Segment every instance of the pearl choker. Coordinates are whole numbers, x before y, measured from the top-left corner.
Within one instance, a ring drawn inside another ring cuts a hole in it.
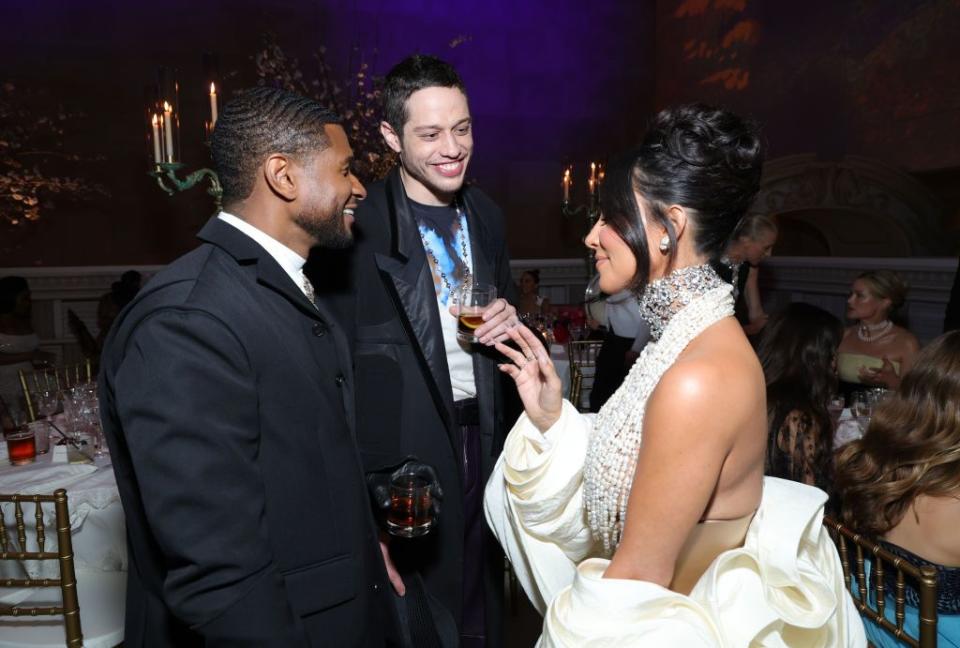
[[[873,341],[885,335],[893,326],[892,322],[888,319],[880,323],[873,325],[862,323],[858,326],[857,333],[858,338],[865,342]]]

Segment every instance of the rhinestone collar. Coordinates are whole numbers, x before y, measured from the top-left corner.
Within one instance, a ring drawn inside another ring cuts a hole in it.
[[[647,285],[639,300],[640,316],[650,324],[650,334],[653,341],[659,340],[665,328],[673,316],[698,297],[703,295],[713,289],[726,285],[709,264],[689,266],[675,270],[667,275]]]

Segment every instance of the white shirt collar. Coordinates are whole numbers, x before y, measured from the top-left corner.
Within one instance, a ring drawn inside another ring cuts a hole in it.
[[[290,277],[297,287],[306,295],[304,284],[304,274],[302,270],[306,260],[297,253],[256,227],[234,215],[222,211],[217,215],[219,219],[233,226],[254,240],[270,254]]]

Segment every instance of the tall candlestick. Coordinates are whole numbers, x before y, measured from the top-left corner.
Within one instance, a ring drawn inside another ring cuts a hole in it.
[[[563,202],[569,202],[570,196],[571,172],[569,168],[564,171],[562,183],[563,191]]]
[[[591,162],[590,169],[591,169],[590,174],[590,179],[591,183],[596,181],[596,164],[595,162]]]
[[[164,102],[164,115],[163,124],[165,140],[167,159],[169,163],[175,162],[173,144],[173,128],[172,107],[168,102]]]
[[[218,117],[217,102],[217,96],[215,84],[211,82],[210,87],[210,92],[209,96],[211,116],[210,125],[211,131],[216,123]]]
[[[154,157],[155,164],[158,164],[162,162],[161,146],[159,131],[159,115],[153,114],[151,122],[152,122],[152,137]]]

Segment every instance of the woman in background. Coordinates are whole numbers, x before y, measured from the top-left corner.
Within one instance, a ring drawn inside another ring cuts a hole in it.
[[[549,315],[550,305],[549,299],[539,295],[539,279],[540,271],[535,269],[529,269],[522,272],[519,282],[519,297],[516,305],[519,316],[525,319]]]
[[[19,371],[32,371],[36,368],[49,364],[52,359],[51,354],[39,350],[40,340],[33,328],[31,317],[32,306],[29,285],[23,277],[15,276],[0,277],[0,396],[13,416],[22,411],[23,394],[19,378]]]
[[[776,224],[770,217],[760,214],[749,214],[739,224],[727,249],[717,268],[722,277],[733,285],[736,315],[748,335],[755,335],[761,331],[769,318],[763,309],[759,289],[759,264],[770,255],[778,237],[778,229]]]
[[[896,392],[878,404],[864,437],[844,447],[837,457],[836,492],[840,501],[842,522],[855,530],[880,539],[885,548],[919,566],[928,565],[936,568],[938,576],[938,647],[960,646],[960,469],[960,330],[939,337],[917,355],[913,368],[905,374]],[[873,644],[882,648],[901,646],[891,635],[868,623],[867,634]],[[916,637],[918,628],[917,593],[908,587],[907,603],[914,608],[906,614],[905,628]],[[893,622],[894,602],[891,595],[886,606],[888,617]],[[885,591],[895,592],[891,581]]]
[[[793,303],[774,316],[765,327],[758,350],[767,388],[767,414],[769,429],[767,448],[766,474],[805,483],[819,488],[830,494],[833,489],[833,425],[827,406],[837,387],[836,370],[837,349],[844,330],[840,320],[821,308],[805,303]]]
[[[846,317],[857,322],[846,329],[839,348],[838,363],[839,374],[844,392],[848,393],[864,386],[896,389],[900,383],[900,377],[909,370],[919,349],[918,339],[905,328],[894,323],[892,319],[905,301],[908,287],[894,272],[887,270],[863,272],[854,280],[847,303]]]

